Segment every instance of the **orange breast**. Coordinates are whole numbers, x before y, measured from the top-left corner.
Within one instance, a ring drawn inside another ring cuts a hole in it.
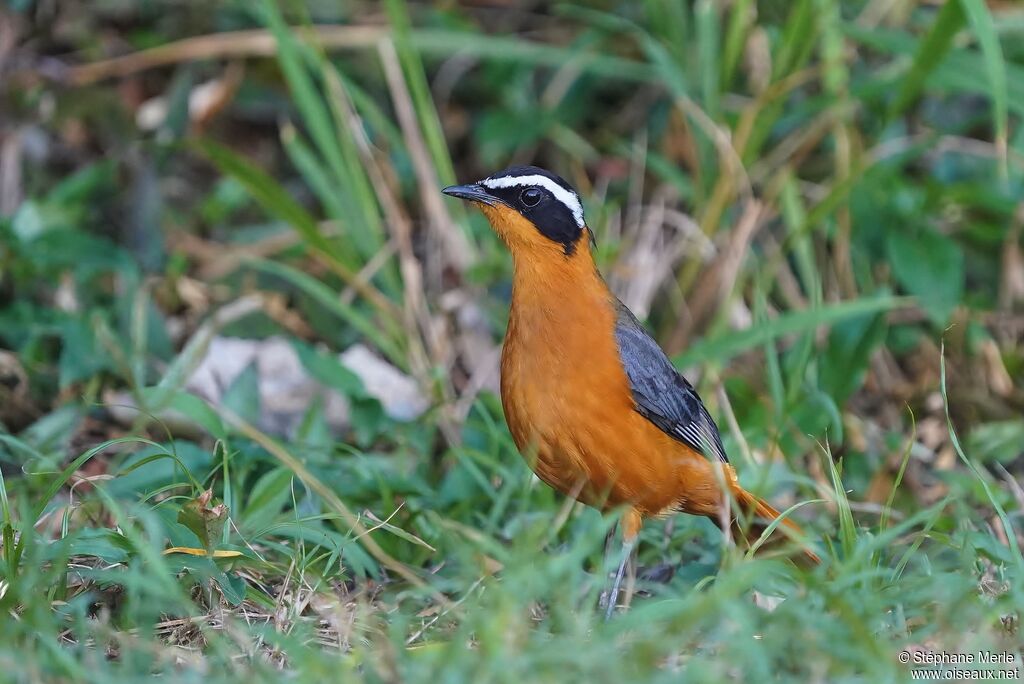
[[[560,491],[602,509],[629,503],[648,516],[673,507],[714,509],[720,497],[708,460],[671,438],[635,411],[628,380],[620,360],[614,335],[615,311],[611,297],[588,255],[566,258],[563,271],[531,269],[529,264],[517,264],[511,314],[502,355],[501,390],[504,412],[514,441],[539,478]],[[690,486],[686,483],[708,482],[709,488]]]

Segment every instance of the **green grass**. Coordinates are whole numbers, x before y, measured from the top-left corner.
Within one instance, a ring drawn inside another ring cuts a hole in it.
[[[1024,15],[1016,8],[973,0],[934,4],[829,1],[565,3],[548,12],[394,0],[377,9],[266,2],[190,4],[180,15],[147,4],[76,9],[65,33],[54,35],[44,11],[15,4],[18,74],[0,86],[0,105],[21,128],[0,142],[22,164],[0,207],[0,681],[130,681],[159,675],[185,681],[691,681],[897,682],[911,678],[900,651],[1012,651],[1021,668],[1024,356],[1020,210],[1024,175]],[[674,567],[668,581],[641,580],[630,609],[604,622],[605,538],[616,519],[564,500],[533,477],[511,443],[487,369],[505,325],[510,261],[481,216],[439,196],[440,187],[521,161],[553,168],[581,189],[601,268],[709,401],[742,482],[800,521],[824,560],[813,570],[727,546],[712,523],[684,516],[647,523],[638,549],[641,568]],[[333,433],[324,401],[314,401],[286,435],[262,431],[257,367],[243,371],[213,404],[182,389],[216,335],[286,339],[309,375],[350,400],[348,429]],[[191,42],[155,66],[122,61],[117,78],[69,86],[43,77],[55,58],[74,65],[196,36],[259,28],[277,49],[272,59],[237,34],[222,34],[220,48],[247,65],[238,87],[211,120],[189,120],[187,94],[199,81],[225,76],[223,61],[189,59]],[[360,342],[416,381],[432,407],[416,421],[395,420],[334,353]],[[168,117],[156,131],[138,131],[133,118],[141,95],[166,97]],[[370,41],[331,32],[333,23],[369,28]]]

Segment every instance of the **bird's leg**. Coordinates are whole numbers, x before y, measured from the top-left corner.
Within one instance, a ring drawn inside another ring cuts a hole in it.
[[[624,514],[621,525],[623,536],[621,559],[611,589],[608,595],[605,616],[605,620],[610,619],[615,610],[623,579],[627,567],[630,563],[642,520],[640,514],[634,509],[630,509]],[[631,598],[633,585],[631,572],[631,578],[627,585],[627,607]]]
[[[610,576],[609,570],[612,566],[614,554],[616,549],[615,542],[616,535],[619,525],[615,524],[606,534],[604,544],[604,549],[601,570],[605,579],[602,590],[599,596],[598,606],[601,610],[606,609],[609,604],[610,591],[610,587],[607,581]]]
[[[628,541],[624,540],[622,546],[622,557],[619,565],[608,597],[605,615],[606,620],[610,619],[616,607],[623,577],[625,573],[625,569],[632,555],[634,544],[633,540]]]
[[[611,528],[606,535],[604,542],[604,555],[605,565],[606,568],[613,553],[615,538],[618,527],[618,524],[617,524]]]

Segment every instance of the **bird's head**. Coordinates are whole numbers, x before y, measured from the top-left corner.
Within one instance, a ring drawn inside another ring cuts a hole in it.
[[[532,166],[514,166],[472,184],[451,186],[444,189],[442,193],[476,203],[515,257],[539,258],[557,256],[568,257],[576,253],[585,234],[591,235],[584,221],[582,205],[578,194],[564,179],[546,170]]]

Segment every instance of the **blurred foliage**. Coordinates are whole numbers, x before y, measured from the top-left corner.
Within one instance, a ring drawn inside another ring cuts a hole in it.
[[[1024,12],[1012,2],[879,0],[502,2],[36,2],[20,0],[0,9],[0,627],[0,667],[15,681],[113,681],[157,674],[192,680],[277,679],[281,667],[303,679],[444,680],[904,681],[899,649],[1019,650],[1024,576],[1020,551],[1024,441]],[[643,532],[640,565],[675,569],[669,581],[642,580],[631,610],[604,624],[596,608],[611,517],[568,504],[529,474],[504,428],[492,372],[509,300],[510,261],[481,216],[439,196],[442,185],[481,177],[513,162],[553,168],[581,190],[601,269],[708,398],[744,483],[796,512],[824,547],[825,566],[811,572],[726,547],[710,522],[688,518],[650,523]],[[348,400],[347,426],[340,434],[319,397],[285,435],[263,433],[259,367],[250,363],[213,400],[182,390],[215,336],[286,339],[307,374]],[[432,408],[416,421],[401,421],[332,353],[362,343],[418,384]]]

